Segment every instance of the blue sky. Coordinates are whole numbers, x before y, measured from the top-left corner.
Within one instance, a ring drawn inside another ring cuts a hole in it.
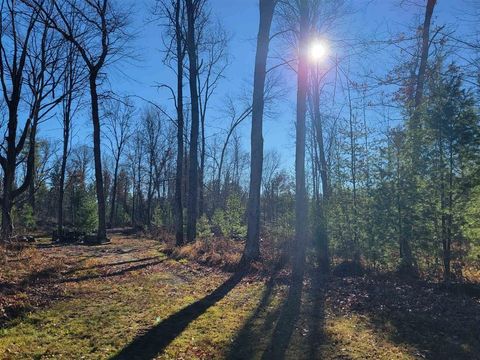
[[[395,49],[390,49],[371,54],[363,52],[359,55],[348,46],[357,44],[360,39],[387,38],[392,34],[407,31],[407,27],[422,22],[423,8],[415,4],[424,4],[423,0],[404,1],[404,5],[400,7],[400,0],[352,0],[349,7],[354,13],[341,17],[324,37],[331,40],[331,55],[348,60],[349,67],[356,69],[369,68],[380,74],[385,72],[392,66]],[[228,121],[221,110],[226,96],[239,97],[252,86],[256,36],[258,28],[258,0],[210,0],[211,11],[222,23],[231,37],[229,48],[231,63],[212,101],[207,117],[207,133],[211,135],[228,126]],[[159,91],[154,85],[161,83],[175,84],[174,75],[162,64],[161,43],[162,30],[157,24],[149,21],[154,0],[138,0],[133,6],[132,20],[137,36],[131,46],[138,55],[136,60],[119,63],[109,69],[110,87],[120,95],[138,95],[162,106],[168,111],[172,111],[168,91]],[[280,152],[285,161],[290,162],[293,158],[293,130],[295,87],[294,73],[283,69],[280,75],[288,92],[287,97],[275,105],[276,117],[266,120],[264,128],[265,144],[266,149],[275,149]],[[480,1],[472,2],[468,0],[438,0],[438,6],[435,10],[435,22],[440,23],[448,23],[460,28],[460,32],[468,32],[472,25],[464,24],[457,19],[464,9],[479,13]],[[78,141],[83,141],[89,134],[90,121],[88,117],[88,112],[80,113],[77,122]],[[54,122],[44,127],[41,135],[52,138],[60,136],[58,123]],[[249,118],[240,129],[245,150],[249,150]],[[341,39],[347,46],[336,46]],[[136,104],[143,106],[140,100]],[[185,93],[189,94],[186,86]]]

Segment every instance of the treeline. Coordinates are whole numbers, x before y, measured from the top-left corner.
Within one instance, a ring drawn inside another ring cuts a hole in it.
[[[96,231],[99,243],[106,239],[106,228],[129,226],[174,234],[178,246],[200,239],[223,237],[246,242],[242,264],[259,259],[262,251],[290,251],[295,269],[302,269],[306,247],[311,244],[317,250],[322,271],[328,271],[331,264],[342,260],[378,269],[395,269],[414,276],[420,271],[437,275],[441,270],[446,281],[460,274],[465,263],[478,263],[480,252],[480,148],[478,38],[462,38],[434,20],[436,1],[428,0],[423,10],[424,22],[407,36],[349,46],[348,50],[360,57],[310,57],[311,45],[352,13],[346,1],[287,1],[261,0],[252,94],[245,99],[225,100],[222,130],[209,137],[212,99],[220,99],[218,88],[230,63],[228,49],[229,35],[206,0],[155,1],[150,12],[153,20],[160,25],[159,42],[163,52],[164,68],[176,76],[175,84],[157,84],[165,95],[165,104],[146,102],[136,96],[119,96],[108,90],[108,66],[129,56],[130,33],[129,10],[114,0],[2,1],[2,10],[0,72],[2,83],[2,128],[6,131],[0,158],[2,169],[2,239],[7,242],[13,234],[41,227],[62,234],[67,230]],[[285,165],[286,155],[273,151],[264,153],[263,122],[284,99],[285,85],[278,80],[293,69],[296,79],[295,172]],[[361,73],[362,55],[380,46],[402,48],[395,67],[384,74]],[[49,140],[37,137],[39,126],[60,120],[62,138]],[[86,113],[92,122],[93,140],[81,130],[84,141],[72,141]],[[240,129],[251,124],[250,151],[245,150]],[[287,58],[268,57],[287,48]]]

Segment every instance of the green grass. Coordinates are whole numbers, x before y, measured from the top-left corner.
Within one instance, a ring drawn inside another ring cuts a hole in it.
[[[51,282],[68,279],[73,281],[59,281],[62,297],[7,322],[0,332],[0,359],[107,359],[113,357],[140,335],[147,334],[186,307],[212,293],[229,278],[229,274],[187,263],[168,259],[161,253],[157,243],[143,240],[122,240],[105,247],[85,248],[44,249],[40,254],[46,258],[68,256],[70,261]],[[188,312],[182,317],[187,324],[158,354],[158,359],[260,359],[265,354],[281,354],[288,359],[377,359],[381,360],[422,358],[425,349],[419,349],[401,337],[396,327],[386,320],[380,329],[375,319],[365,313],[353,311],[338,311],[338,302],[331,301],[323,283],[306,282],[302,288],[289,291],[288,276],[272,281],[261,278],[247,277],[202,310],[199,316],[190,316]],[[436,328],[422,336],[437,338]],[[25,301],[31,291],[26,289],[21,301]],[[475,346],[464,351],[476,354]],[[71,259],[78,252],[78,262]]]

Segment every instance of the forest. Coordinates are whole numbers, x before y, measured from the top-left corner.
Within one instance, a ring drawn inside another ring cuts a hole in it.
[[[0,0],[0,128],[3,137],[0,148],[0,359],[480,359],[480,0]]]

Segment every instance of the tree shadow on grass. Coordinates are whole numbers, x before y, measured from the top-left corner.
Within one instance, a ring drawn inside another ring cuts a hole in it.
[[[309,330],[308,337],[308,359],[322,359],[320,346],[328,341],[324,331],[325,327],[325,303],[326,283],[326,279],[320,275],[317,271],[312,271],[311,278],[311,287],[308,295],[309,299],[310,310],[308,312],[308,326]]]
[[[130,272],[143,269],[150,266],[157,265],[165,261],[165,259],[161,259],[163,260],[152,261],[127,267],[123,269],[108,273],[102,273],[98,274],[81,276],[77,277],[60,279],[58,282],[61,283],[75,282],[79,282],[98,279],[108,278],[123,275]],[[149,259],[140,259],[141,262]]]
[[[299,317],[300,313],[303,285],[303,281],[298,281],[293,277],[289,288],[288,295],[282,306],[281,312],[268,345],[262,356],[262,359],[276,359],[280,360],[285,358],[285,355],[290,343],[291,338],[295,329],[295,325]]]
[[[354,301],[351,306],[351,311],[368,317],[369,321],[378,334],[382,334],[395,344],[404,345],[412,348],[424,358],[433,360],[462,359],[480,359],[480,303],[478,298],[472,297],[467,294],[453,294],[437,285],[422,281],[414,282],[408,282],[393,278],[373,278],[357,279],[348,283],[337,281],[335,299],[344,299],[350,294],[355,294]]]
[[[257,337],[264,335],[273,325],[280,315],[280,308],[276,308],[270,311],[269,311],[274,293],[275,287],[279,281],[277,277],[281,266],[277,266],[265,285],[259,302],[256,308],[249,317],[243,327],[238,333],[226,357],[229,359],[246,359],[253,358],[259,338]],[[256,322],[263,317],[261,325],[257,326]]]
[[[81,271],[97,269],[122,265],[130,264],[148,261],[158,259],[158,256],[152,256],[154,257],[141,258],[139,259],[129,260],[117,262],[101,264],[96,264],[91,266],[78,268],[74,268],[70,270],[62,272],[62,275],[68,275]]]
[[[235,273],[214,291],[203,298],[189,305],[166,319],[143,334],[137,337],[117,354],[110,358],[113,360],[141,360],[152,359],[159,355],[176,337],[180,335],[189,324],[200,316],[211,307],[227,295],[241,280],[245,274],[244,269]]]
[[[291,276],[288,291],[285,298],[278,303],[278,296],[283,293],[274,287],[278,283],[274,274],[267,283],[257,307],[250,316],[243,327],[238,333],[226,356],[229,359],[249,359],[253,358],[272,359],[286,359],[290,354],[291,349],[293,354],[292,358],[298,359],[297,355],[306,358],[315,358],[318,354],[323,337],[324,315],[324,283],[317,275],[317,270],[309,270],[306,286],[304,286],[303,276]],[[302,329],[307,331],[302,333]]]

